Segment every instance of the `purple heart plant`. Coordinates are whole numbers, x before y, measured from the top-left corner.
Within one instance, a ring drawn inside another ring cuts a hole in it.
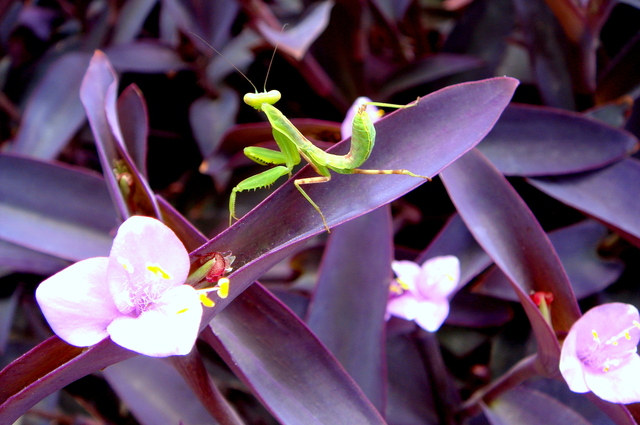
[[[639,91],[640,11],[637,0],[506,0],[265,2],[261,0],[126,2],[12,2],[0,6],[0,277],[0,423],[252,424],[637,425],[640,421],[640,330],[638,276],[640,233]],[[258,110],[242,103],[244,94],[279,89],[281,100]],[[248,178],[255,182],[236,199],[237,222],[228,225],[232,190]],[[356,113],[373,123],[351,134]],[[354,173],[350,157],[367,158]],[[269,180],[255,175],[280,176],[272,188]],[[317,209],[297,189],[299,181]],[[317,178],[332,164],[331,178]],[[395,172],[403,169],[427,179]]]

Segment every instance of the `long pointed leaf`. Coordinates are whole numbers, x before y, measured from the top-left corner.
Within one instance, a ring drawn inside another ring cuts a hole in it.
[[[560,350],[555,334],[529,297],[529,291],[543,291],[553,293],[555,299],[552,311],[553,327],[566,332],[581,314],[565,272],[548,238],[526,205],[498,170],[477,150],[472,150],[441,173],[441,177],[459,213],[478,242],[509,278],[532,324],[543,364],[549,374],[556,374]]]
[[[324,254],[316,288],[308,312],[307,323],[310,328],[335,356],[359,385],[379,411],[384,412],[384,360],[382,350],[384,343],[384,316],[388,298],[392,256],[392,237],[390,211],[386,206],[340,226],[331,234]]]

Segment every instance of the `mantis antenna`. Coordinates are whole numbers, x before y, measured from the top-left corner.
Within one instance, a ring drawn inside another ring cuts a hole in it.
[[[242,76],[249,82],[254,89],[256,94],[258,92],[257,88],[254,84],[244,73],[229,60],[219,51],[197,34],[193,32],[189,32],[196,37],[221,57],[228,63]],[[265,92],[267,92],[266,85],[279,43],[276,43],[272,54],[266,74],[263,87]],[[281,33],[282,33],[287,25],[288,24],[284,24],[282,28]]]
[[[193,32],[189,32],[196,37],[216,53],[230,65],[243,77],[249,82],[254,89],[257,94],[258,92],[257,87],[253,83],[244,73],[229,60],[219,51],[197,34]],[[265,88],[266,86],[266,78],[265,80]],[[268,76],[268,71],[267,74]]]

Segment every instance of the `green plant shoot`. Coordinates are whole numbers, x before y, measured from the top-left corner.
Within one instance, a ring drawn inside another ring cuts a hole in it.
[[[406,108],[414,106],[417,101],[407,105],[399,105],[371,102],[366,103],[360,106],[353,120],[350,152],[345,155],[330,154],[313,145],[274,105],[282,96],[278,90],[265,91],[261,93],[248,93],[243,97],[246,104],[265,113],[271,125],[274,138],[280,151],[257,147],[248,147],[244,149],[245,156],[262,165],[275,165],[274,167],[244,180],[232,189],[229,205],[230,215],[230,225],[235,216],[235,203],[237,192],[268,187],[285,174],[291,177],[293,168],[304,158],[320,176],[293,180],[297,189],[321,216],[326,230],[330,231],[324,215],[319,207],[304,190],[300,185],[323,183],[331,180],[330,170],[343,174],[398,174],[430,180],[429,177],[418,175],[404,169],[388,170],[362,169],[358,168],[368,159],[374,147],[376,134],[373,123],[366,111],[367,104],[385,107]]]

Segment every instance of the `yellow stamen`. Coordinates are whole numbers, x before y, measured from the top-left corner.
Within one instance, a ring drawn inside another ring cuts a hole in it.
[[[157,265],[147,265],[147,270],[151,272],[157,276],[162,278],[165,279],[170,279],[171,277],[167,272],[163,270],[161,266]]]
[[[409,290],[409,285],[401,279],[399,278],[396,279],[396,280],[401,288],[406,291],[407,290]]]
[[[593,340],[598,343],[600,343],[600,339],[596,331],[597,330],[592,330]]]
[[[224,278],[224,277],[219,279],[217,284],[219,297],[223,299],[227,298],[227,297],[229,293],[230,282],[228,278]]]
[[[187,310],[188,312],[188,308],[184,308],[184,309],[179,310],[175,313],[177,314],[181,314],[186,312]]]
[[[216,303],[209,298],[208,297],[206,293],[200,293],[199,296],[200,302],[206,307],[213,307],[215,304]]]
[[[631,336],[630,335],[629,330],[626,330],[624,335],[627,340],[631,340]]]

